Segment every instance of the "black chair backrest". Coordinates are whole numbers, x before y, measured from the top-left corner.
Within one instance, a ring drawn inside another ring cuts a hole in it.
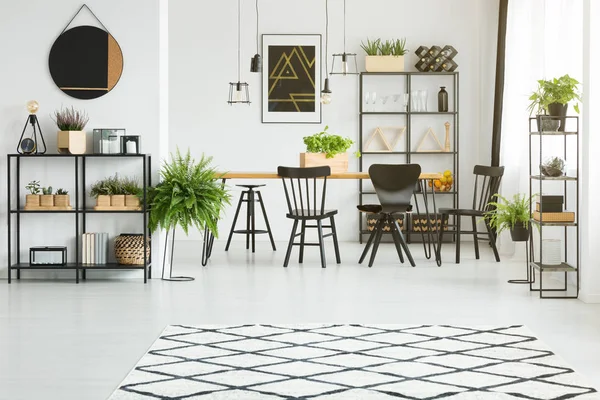
[[[369,169],[369,174],[380,203],[384,210],[397,208],[399,210],[404,210],[410,206],[413,193],[414,192],[421,173],[421,166],[418,164],[372,164]]]
[[[331,175],[331,168],[327,166],[305,168],[289,167],[284,167],[280,166],[278,169],[278,174],[282,179],[289,212],[291,214],[294,210],[298,210],[298,215],[307,216],[322,214],[324,213],[327,181],[327,177]],[[316,185],[318,180],[323,184]],[[319,196],[319,189],[321,193]]]
[[[476,165],[474,168],[473,173],[475,176],[475,185],[473,197],[473,209],[484,212],[489,211],[488,203],[495,200],[492,196],[498,192],[504,172],[504,167],[495,167]]]

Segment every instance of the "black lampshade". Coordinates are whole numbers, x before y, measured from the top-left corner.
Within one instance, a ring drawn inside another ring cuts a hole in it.
[[[262,62],[261,57],[259,54],[255,54],[251,59],[251,63],[250,72],[257,73],[261,72],[262,68]]]

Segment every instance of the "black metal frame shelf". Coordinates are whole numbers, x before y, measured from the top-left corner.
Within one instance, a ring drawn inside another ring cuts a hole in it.
[[[454,191],[444,192],[434,192],[436,194],[452,195],[452,208],[458,208],[459,166],[458,158],[459,152],[459,72],[361,72],[359,79],[359,150],[362,155],[386,155],[393,154],[406,156],[406,163],[409,163],[419,156],[442,155],[452,156],[452,169],[454,176]],[[452,90],[451,94],[454,106],[454,110],[446,112],[432,111],[412,111],[410,101],[406,111],[391,112],[363,111],[363,105],[365,78],[376,76],[395,78],[404,80],[406,93],[412,93],[412,77],[417,76],[428,77],[445,76],[452,79]],[[406,116],[406,131],[403,140],[407,150],[402,152],[390,151],[362,151],[365,137],[363,119],[373,115]],[[423,116],[448,116],[452,124],[452,151],[448,152],[430,151],[412,151],[412,117],[419,118]],[[364,183],[359,181],[359,204],[363,204],[363,196],[375,194],[375,191],[364,191]],[[364,215],[359,215],[359,239],[362,244],[364,232],[371,233],[364,229]],[[413,236],[421,236],[420,232],[408,232],[407,237],[409,243]],[[359,160],[359,171],[364,171],[363,156]]]
[[[573,145],[575,149],[575,165],[579,166],[580,151],[579,146],[579,117],[575,116],[560,117],[538,116],[529,119],[529,192],[532,197],[534,193],[533,186],[535,181],[537,185],[536,193],[544,193],[544,182],[562,182],[562,193],[565,209],[569,211],[568,188],[573,189],[573,185],[569,185],[570,181],[575,183],[575,222],[538,221],[532,218],[531,223],[539,227],[539,241],[540,251],[539,260],[535,260],[535,252],[530,253],[529,267],[532,278],[529,282],[530,291],[539,292],[539,298],[566,299],[573,299],[578,298],[580,289],[580,252],[579,245],[580,241],[579,222],[579,178],[580,172],[578,167],[576,176],[547,177],[533,172],[535,164],[536,171],[544,157],[544,137],[548,136],[555,137],[563,137],[563,156],[566,161],[568,156],[567,151],[568,144],[567,140],[570,136],[575,141]],[[560,265],[552,265],[544,264],[544,255],[541,250],[544,236],[544,227],[563,228],[564,260]],[[532,123],[538,119],[560,119],[565,126],[567,121],[573,121],[576,126],[576,131],[548,131],[538,132],[532,130]],[[543,287],[544,272],[564,272],[564,285],[561,289]],[[575,228],[575,263],[569,263],[569,228]],[[576,276],[575,288],[575,295],[569,295],[568,274],[573,272]],[[539,144],[539,159],[534,162],[534,155],[532,150],[533,140],[536,136]],[[539,280],[536,289],[533,285],[535,281],[535,271],[539,272]],[[543,196],[539,197],[540,209],[543,209]],[[533,201],[530,205],[530,214],[533,215]],[[545,293],[556,293],[561,291],[562,295],[550,295]]]
[[[115,263],[99,264],[83,264],[80,242],[80,235],[87,232],[87,215],[94,214],[141,214],[143,221],[142,231],[144,238],[144,246],[146,251],[147,241],[152,236],[147,227],[149,210],[147,204],[148,189],[151,185],[151,156],[146,154],[85,154],[81,155],[61,154],[43,154],[37,155],[7,154],[7,191],[8,233],[7,237],[8,257],[8,283],[12,283],[12,271],[15,271],[17,280],[21,278],[21,271],[30,270],[75,270],[75,281],[79,284],[80,270],[82,279],[86,280],[87,270],[143,270],[145,284],[151,276],[152,261],[151,254],[142,265],[123,265]],[[88,158],[116,158],[142,160],[142,210],[96,210],[89,208],[85,208],[86,200],[86,162]],[[25,210],[20,208],[21,200],[21,159],[37,159],[35,158],[68,159],[74,160],[74,208],[70,210]],[[21,232],[22,224],[26,221],[21,221],[21,216],[27,214],[70,214],[75,216],[74,232],[75,236],[75,261],[63,266],[30,265],[21,261]],[[15,262],[13,264],[13,253],[16,253]]]

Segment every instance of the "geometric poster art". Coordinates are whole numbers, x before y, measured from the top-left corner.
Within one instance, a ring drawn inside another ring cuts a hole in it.
[[[321,116],[320,92],[321,88],[320,58],[321,48],[321,35],[263,35],[263,53],[264,61],[263,76],[262,123],[321,123]]]

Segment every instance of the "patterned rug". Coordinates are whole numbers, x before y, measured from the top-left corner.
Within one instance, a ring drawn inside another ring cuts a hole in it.
[[[332,400],[438,399],[459,400],[523,399],[564,400],[569,399],[586,400],[599,399],[598,393],[523,326],[491,327],[356,325],[308,325],[298,326],[275,325],[211,326],[178,326],[168,326],[109,400],[184,399],[221,400],[321,399]]]

